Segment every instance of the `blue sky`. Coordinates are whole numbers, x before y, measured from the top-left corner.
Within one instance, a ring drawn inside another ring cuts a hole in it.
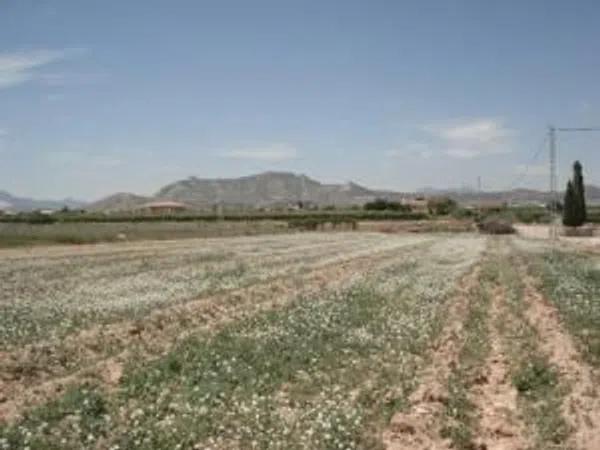
[[[522,173],[543,141],[548,123],[569,126],[600,126],[600,1],[489,1],[277,0],[155,1],[7,0],[0,3],[0,188],[20,195],[93,199],[121,190],[149,195],[168,182],[192,175],[202,177],[231,177],[267,170],[291,170],[328,182],[356,181],[372,187],[411,190],[427,186],[446,187],[474,186],[480,174],[485,189],[504,189],[512,185],[546,187],[546,150]],[[559,137],[561,185],[573,159],[581,158],[589,181],[600,183],[600,133]]]

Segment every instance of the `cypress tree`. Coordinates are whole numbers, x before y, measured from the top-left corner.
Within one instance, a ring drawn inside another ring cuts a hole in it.
[[[564,201],[563,212],[563,216],[562,220],[564,226],[577,226],[576,207],[577,207],[574,187],[572,182],[570,179],[567,184]]]
[[[575,161],[573,168],[573,187],[576,207],[574,212],[576,220],[577,226],[583,225],[587,219],[587,211],[585,201],[585,190],[583,177],[582,170],[582,166],[579,161]]]

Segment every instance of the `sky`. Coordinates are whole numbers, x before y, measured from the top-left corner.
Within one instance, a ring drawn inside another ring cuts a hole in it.
[[[426,187],[445,188],[475,187],[480,176],[485,190],[525,187],[545,188],[548,184],[547,126],[600,126],[600,4],[597,0],[568,2],[549,0],[506,1],[278,0],[17,0],[1,0],[0,5],[0,189],[22,196],[92,200],[118,191],[151,194],[167,183],[189,177],[235,177],[270,170],[299,172],[324,182],[357,182],[369,187],[410,191]],[[574,159],[582,160],[587,181],[600,184],[600,133],[558,133],[560,184],[564,184]]]

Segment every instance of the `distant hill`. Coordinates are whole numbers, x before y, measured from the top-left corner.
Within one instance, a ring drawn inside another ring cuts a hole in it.
[[[129,211],[134,209],[138,206],[148,202],[151,198],[128,193],[117,193],[88,205],[86,209],[90,211],[108,212]]]
[[[553,199],[551,193],[547,191],[541,191],[530,189],[521,189],[523,188],[509,191],[487,191],[483,192],[471,191],[437,191],[437,194],[447,195],[462,204],[476,203],[482,201],[497,201],[506,202],[512,204],[539,203],[547,204]],[[593,185],[586,185],[586,199],[589,204],[596,205],[600,204],[600,188]],[[561,191],[558,195],[561,202],[564,194]],[[428,195],[432,195],[430,191]]]
[[[361,204],[375,197],[378,193],[353,183],[341,184],[323,184],[306,176],[285,172],[267,172],[256,175],[229,179],[201,179],[194,177],[172,183],[159,190],[155,196],[156,199],[177,201],[198,207],[205,207],[220,203],[231,205],[256,206],[266,206],[279,203],[302,202],[324,205],[332,204],[341,205]]]
[[[149,201],[167,200],[185,203],[193,208],[205,209],[219,203],[229,206],[252,207],[264,207],[302,202],[321,206],[330,205],[344,206],[361,205],[378,197],[396,200],[406,197],[444,195],[450,196],[462,204],[476,203],[482,201],[521,203],[546,203],[551,199],[548,192],[526,189],[516,189],[511,191],[479,192],[472,190],[440,190],[430,189],[416,193],[403,193],[391,191],[373,190],[351,182],[344,184],[325,184],[304,175],[287,172],[266,172],[259,174],[237,178],[207,179],[192,177],[171,183],[163,187],[152,197],[145,197],[124,193],[116,194],[89,205],[87,209],[101,211],[118,211],[129,210]],[[588,201],[593,204],[600,204],[600,188],[591,185],[586,188]]]
[[[71,209],[81,208],[86,204],[83,202],[68,198],[63,200],[39,200],[15,196],[5,191],[0,191],[0,209],[19,211],[31,211],[43,209],[60,209],[66,206]]]
[[[60,201],[18,198],[0,190],[0,209],[12,209],[18,211],[28,211],[38,209],[59,209],[65,206],[72,208],[83,207],[91,211],[113,212],[120,211],[129,211],[147,202],[165,200],[181,202],[198,209],[206,209],[218,204],[243,207],[265,207],[277,205],[289,205],[299,202],[321,206],[332,205],[340,206],[361,205],[378,197],[396,201],[406,197],[448,195],[463,204],[476,203],[482,201],[518,203],[547,203],[550,199],[549,192],[526,189],[516,189],[511,191],[479,192],[472,190],[438,190],[430,188],[416,193],[404,193],[389,191],[373,190],[351,182],[344,184],[325,184],[304,175],[287,172],[266,172],[260,174],[237,178],[205,179],[193,177],[171,183],[159,189],[155,195],[147,197],[129,193],[118,193],[89,204],[68,199]],[[600,188],[589,184],[586,188],[586,196],[590,204],[600,204]]]

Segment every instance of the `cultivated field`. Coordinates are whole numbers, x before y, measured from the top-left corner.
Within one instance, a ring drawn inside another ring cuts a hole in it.
[[[486,237],[474,234],[406,234],[350,233],[312,233],[1,250],[0,264],[0,449],[508,449],[600,449],[600,255],[569,244],[551,248],[547,241],[514,237]]]
[[[218,237],[267,234],[289,232],[287,222],[262,220],[249,222],[239,221],[193,221],[177,222],[171,221],[139,222],[131,221],[98,223],[90,222],[60,222],[48,224],[37,224],[0,222],[0,248],[57,244],[88,244],[104,242],[148,240]]]

